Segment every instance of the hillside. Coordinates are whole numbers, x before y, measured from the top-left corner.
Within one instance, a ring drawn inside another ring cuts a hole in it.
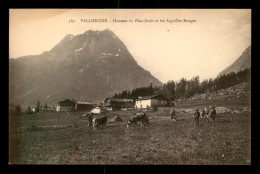
[[[231,72],[237,72],[251,67],[251,44],[242,54],[235,62],[225,69],[218,74],[218,77],[224,74],[227,74]]]
[[[150,85],[152,83],[157,86],[163,85],[160,81],[151,75],[151,73],[139,66],[122,41],[111,31],[107,29],[108,30],[98,31],[89,30],[82,34],[74,36],[70,34],[65,36],[60,42],[49,51],[45,51],[41,55],[27,56],[9,60],[9,103],[19,104],[26,108],[29,105],[34,105],[38,100],[42,103],[47,102],[50,106],[65,98],[73,98],[77,100],[85,100],[95,102],[103,101],[106,97],[125,89],[130,90],[134,88]]]

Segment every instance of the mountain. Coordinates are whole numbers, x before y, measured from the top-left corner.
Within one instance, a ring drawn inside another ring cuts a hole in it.
[[[158,86],[163,85],[160,81],[151,75],[151,73],[139,66],[122,41],[110,30],[107,29],[102,31],[97,31],[89,30],[82,34],[74,36],[70,34],[66,35],[60,42],[49,51],[46,51],[39,55],[26,56],[9,60],[9,103],[19,104],[24,107],[35,105],[38,100],[43,104],[47,102],[49,106],[56,105],[58,101],[68,98],[72,98],[79,100],[98,102],[102,101],[108,96],[112,96],[115,92],[119,92],[123,90],[131,90],[138,87],[147,86],[151,84]]]
[[[218,78],[219,77],[222,75],[227,74],[231,72],[237,72],[243,70],[247,68],[251,68],[251,44],[242,54],[235,62],[225,69],[218,74]]]

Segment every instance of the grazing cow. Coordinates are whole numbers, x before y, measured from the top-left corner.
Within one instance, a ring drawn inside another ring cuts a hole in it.
[[[131,118],[127,123],[127,128],[131,125],[133,125],[131,124],[137,125],[137,122],[140,121],[142,126],[143,124],[147,123],[148,125],[149,121],[145,113],[136,113],[136,115],[131,117]]]
[[[107,120],[107,116],[102,116],[104,117],[97,118],[97,117],[93,119],[93,126],[96,127],[100,127],[101,125],[102,129],[104,125],[106,125]]]
[[[216,112],[215,108],[211,106],[210,105],[209,115],[208,113],[209,122],[215,122]]]
[[[199,124],[200,113],[198,109],[196,109],[193,115],[196,123],[198,126]]]

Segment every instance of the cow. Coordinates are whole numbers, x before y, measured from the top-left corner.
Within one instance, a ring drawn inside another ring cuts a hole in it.
[[[145,113],[136,113],[136,115],[132,116],[128,122],[127,123],[127,128],[131,125],[137,125],[137,122],[140,121],[142,126],[144,124],[149,124],[149,121]]]
[[[209,122],[215,122],[216,112],[215,107],[210,106],[210,109],[208,115]]]
[[[101,125],[102,129],[104,125],[106,125],[107,120],[107,116],[102,116],[104,117],[97,118],[97,117],[93,119],[92,124],[93,122],[93,127],[100,127]]]
[[[200,113],[198,109],[195,110],[193,115],[196,123],[196,125],[200,125],[199,124]]]

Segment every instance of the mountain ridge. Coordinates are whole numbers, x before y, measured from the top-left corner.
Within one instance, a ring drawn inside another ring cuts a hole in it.
[[[251,45],[245,49],[239,58],[238,58],[229,66],[219,73],[217,77],[221,77],[219,76],[233,72],[237,72],[251,67]]]
[[[74,35],[68,34],[50,50],[46,51],[39,55],[23,56],[9,62],[9,102],[26,106],[35,104],[38,100],[43,103],[47,102],[51,105],[55,105],[59,101],[65,98],[74,98],[80,100],[90,100],[93,102],[98,102],[102,101],[108,96],[125,89],[130,90],[138,87],[147,86],[152,83],[158,87],[163,84],[149,72],[140,66],[136,61],[122,41],[110,30],[95,31],[93,30],[88,30],[82,34]]]

